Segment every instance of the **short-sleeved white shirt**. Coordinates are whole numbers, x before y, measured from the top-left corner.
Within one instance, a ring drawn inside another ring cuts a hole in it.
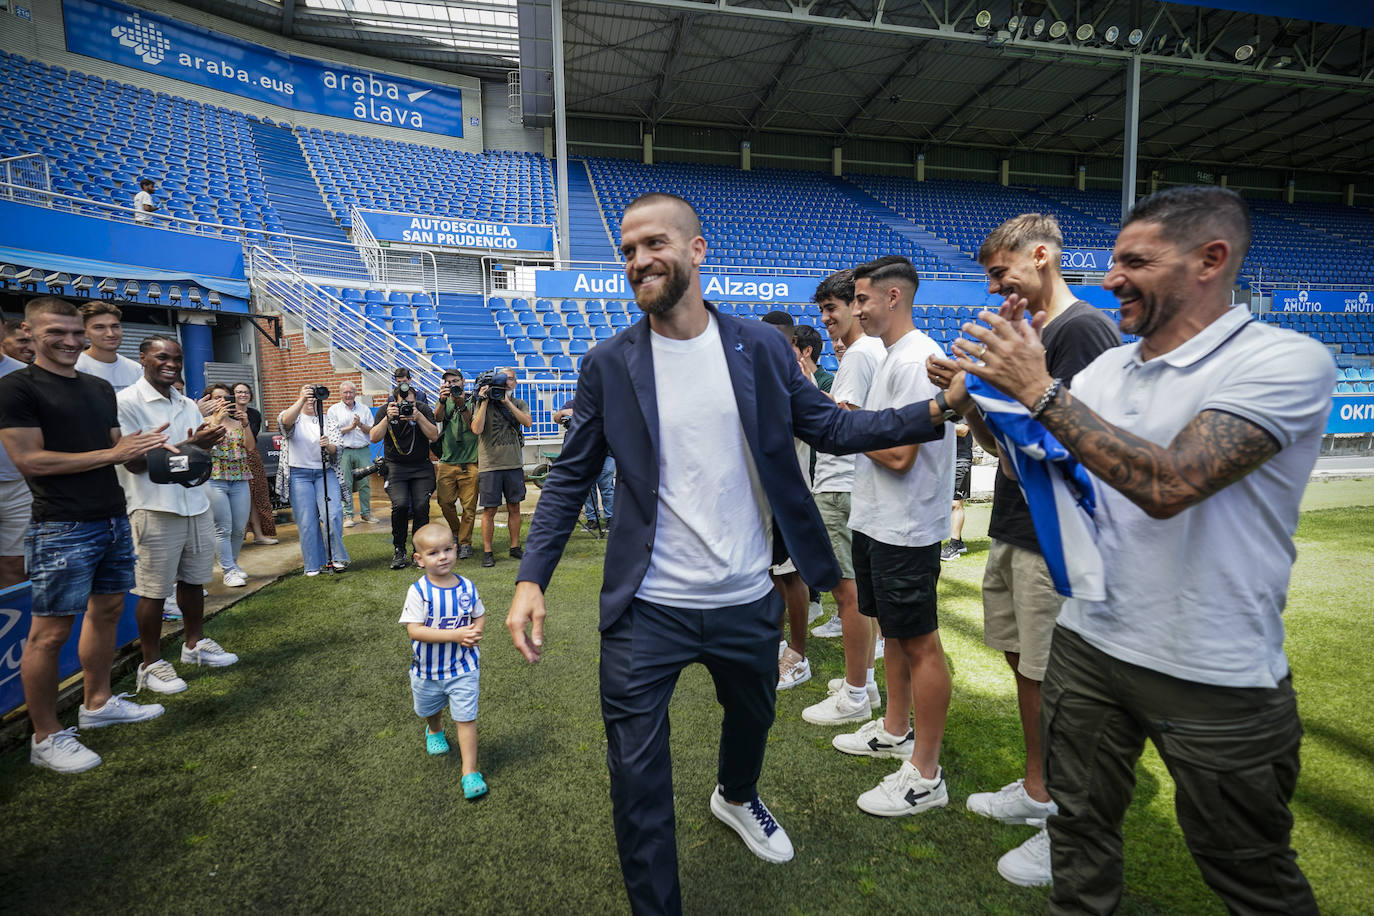
[[[145,191],[141,190],[134,196],[134,204],[135,218],[136,222],[143,224],[150,224],[152,221],[152,214],[144,209],[145,206],[154,206],[152,195]]]
[[[88,351],[84,351],[79,356],[75,365],[75,369],[101,378],[110,383],[117,393],[137,383],[143,376],[143,370],[139,363],[122,355],[117,354],[114,363],[106,363],[92,357]]]
[[[327,417],[332,417],[340,430],[352,423],[355,416],[360,417],[362,421],[361,425],[342,436],[344,448],[370,447],[370,431],[375,422],[372,410],[363,404],[362,400],[355,400],[354,408],[349,408],[342,400],[332,405],[326,411]]]
[[[166,434],[170,443],[178,443],[187,439],[187,431],[196,429],[205,421],[195,402],[172,387],[169,397],[164,397],[145,378],[119,393],[116,397],[121,435],[129,435],[138,431],[151,431],[167,423]],[[209,510],[208,487],[204,485],[188,488],[176,483],[158,484],[151,481],[148,472],[132,473],[120,464],[116,468],[125,496],[129,512],[140,509],[172,513],[191,518]]]
[[[834,378],[830,394],[836,402],[847,402],[859,405],[864,404],[873,379],[886,356],[886,349],[879,338],[863,335],[854,344],[847,348]],[[853,455],[838,456],[817,452],[812,489],[813,493],[838,492],[851,492],[853,484],[855,460]]]
[[[1254,321],[1244,307],[1232,309],[1177,349],[1143,362],[1139,344],[1108,350],[1074,377],[1073,395],[1110,423],[1164,447],[1202,411],[1221,410],[1258,424],[1279,442],[1280,452],[1247,476],[1168,520],[1153,519],[1109,484],[1096,479],[1098,542],[1105,566],[1107,599],[1102,602],[1067,599],[1058,622],[1112,657],[1186,680],[1233,687],[1272,687],[1288,673],[1281,614],[1285,605],[1302,494],[1317,457],[1330,406],[1336,368],[1328,351],[1313,339]]]
[[[955,435],[948,429],[942,439],[920,444],[914,464],[904,475],[883,467],[862,454],[855,456],[855,473],[851,501],[850,528],[886,545],[920,547],[940,542],[949,536],[951,503],[954,486]],[[933,398],[938,390],[928,380],[925,362],[930,355],[944,355],[940,347],[923,332],[913,329],[887,349],[887,355],[874,377],[863,406],[870,410],[901,407]]]

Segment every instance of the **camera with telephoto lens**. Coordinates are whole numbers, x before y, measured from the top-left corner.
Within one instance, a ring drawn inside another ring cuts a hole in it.
[[[311,397],[319,401],[327,400],[330,396],[330,391],[327,386],[319,385],[310,386]]]
[[[378,457],[372,464],[361,468],[357,468],[353,470],[353,481],[357,482],[373,474],[377,474],[385,481],[388,471],[388,464],[386,458],[382,457]]]
[[[488,370],[480,374],[474,382],[474,389],[480,393],[481,389],[486,385],[487,391],[485,397],[490,400],[497,401],[503,400],[507,394],[508,374],[502,371]]]

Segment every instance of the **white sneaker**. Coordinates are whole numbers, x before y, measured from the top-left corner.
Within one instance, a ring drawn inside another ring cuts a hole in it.
[[[786,639],[782,639],[779,644],[778,651],[778,658],[780,662],[784,654],[789,647]]]
[[[350,517],[343,522],[343,528],[351,528],[355,527],[358,523],[354,518]]]
[[[181,651],[181,662],[186,663],[192,663],[212,667],[223,667],[235,664],[239,659],[237,655],[223,650],[221,646],[212,639],[202,637],[192,649],[183,643]]]
[[[1045,818],[1058,812],[1057,806],[1053,801],[1042,803],[1030,797],[1025,791],[1022,778],[1006,785],[996,792],[971,793],[966,802],[968,810],[980,815],[998,820],[1005,824],[1026,825],[1043,822]]]
[[[866,684],[870,707],[874,710],[881,708],[882,702],[880,693],[875,681]],[[829,694],[835,694],[844,689],[846,681],[844,677],[830,679],[827,684],[827,690]]]
[[[811,623],[818,619],[824,613],[822,604],[819,600],[811,601],[808,607],[807,624]]]
[[[135,693],[140,692],[144,687],[156,693],[169,694],[181,693],[187,689],[187,683],[178,676],[170,662],[161,659],[149,665],[140,664],[137,673]]]
[[[36,742],[31,738],[30,762],[34,765],[50,769],[60,773],[74,774],[89,770],[99,765],[102,761],[99,755],[84,746],[78,739],[78,731],[75,726],[50,734],[43,742]]]
[[[880,637],[876,640],[875,647],[875,660],[884,658],[885,649],[885,638]]]
[[[905,737],[894,736],[885,730],[882,719],[874,719],[864,724],[854,733],[836,735],[832,740],[832,745],[841,752],[853,755],[906,759],[910,757],[914,749],[914,730],[908,732]]]
[[[776,689],[780,691],[796,686],[810,680],[811,676],[811,671],[808,660],[793,650],[787,649],[779,661],[779,677]]]
[[[997,864],[997,870],[1004,879],[1016,885],[1026,887],[1052,885],[1051,845],[1047,830],[1042,828],[1036,834],[1019,846],[1000,857]]]
[[[870,720],[872,716],[871,706],[866,695],[859,703],[854,704],[846,690],[830,695],[826,699],[804,709],[802,716],[803,720],[809,723],[821,725],[839,725],[854,722],[865,722]]]
[[[232,569],[225,572],[223,576],[223,582],[226,587],[236,588],[239,587],[245,587],[247,583],[247,575],[240,569]]]
[[[776,821],[758,796],[745,805],[734,805],[725,800],[722,793],[722,788],[718,785],[710,800],[710,809],[715,816],[739,835],[751,852],[760,858],[773,863],[782,863],[792,860],[794,853],[793,847],[785,831]]]
[[[942,770],[932,779],[925,779],[909,761],[904,761],[896,772],[886,777],[876,786],[860,795],[858,799],[858,807],[867,813],[879,816],[902,816],[948,805],[948,796]]]
[[[842,626],[838,613],[824,623],[811,629],[811,635],[820,638],[834,638],[842,636]]]
[[[146,721],[164,714],[164,707],[159,704],[140,704],[125,700],[132,694],[122,693],[111,697],[100,709],[91,711],[83,704],[79,709],[79,726],[83,729],[93,729],[122,723]]]

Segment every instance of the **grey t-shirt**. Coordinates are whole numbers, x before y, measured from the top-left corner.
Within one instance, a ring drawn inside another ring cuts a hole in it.
[[[528,412],[528,406],[523,400],[508,395],[504,402],[492,402],[487,406],[485,424],[478,443],[478,458],[479,472],[523,468],[523,436],[519,422],[510,414],[503,404],[507,402],[517,407],[523,412]]]

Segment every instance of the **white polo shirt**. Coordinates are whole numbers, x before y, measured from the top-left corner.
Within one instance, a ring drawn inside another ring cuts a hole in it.
[[[886,349],[879,338],[863,335],[846,350],[834,378],[830,394],[836,402],[847,402],[859,405],[864,404],[873,380],[886,356]],[[848,493],[852,490],[855,462],[854,455],[832,455],[817,451],[812,488],[815,494],[830,492]]]
[[[205,420],[194,401],[172,388],[170,398],[162,396],[144,377],[116,396],[121,435],[129,435],[138,431],[151,431],[167,423],[166,435],[171,443],[179,443],[187,439],[187,431],[197,429]],[[190,517],[209,511],[209,501],[206,486],[187,488],[177,483],[154,484],[146,471],[136,474],[130,472],[121,464],[116,469],[125,494],[128,512],[140,509],[164,512]]]
[[[954,486],[955,435],[948,429],[942,439],[920,444],[913,466],[903,475],[881,466],[862,454],[856,455],[849,524],[851,529],[889,546],[920,547],[936,544],[949,536],[951,502]],[[933,398],[938,390],[929,381],[925,364],[930,355],[945,355],[937,343],[919,330],[911,330],[890,347],[873,380],[863,405],[868,410],[902,407]]]
[[[1293,542],[1302,494],[1316,459],[1331,404],[1336,368],[1329,352],[1314,339],[1253,321],[1245,307],[1233,308],[1179,348],[1144,362],[1139,343],[1106,351],[1074,378],[1073,394],[1107,422],[1164,447],[1202,411],[1221,410],[1246,419],[1272,434],[1281,451],[1244,478],[1168,520],[1154,519],[1105,482],[1096,479],[1098,544],[1104,561],[1107,599],[1101,603],[1068,598],[1057,621],[1112,657],[1189,681],[1233,687],[1274,687],[1288,672],[1281,618],[1296,550]]]

